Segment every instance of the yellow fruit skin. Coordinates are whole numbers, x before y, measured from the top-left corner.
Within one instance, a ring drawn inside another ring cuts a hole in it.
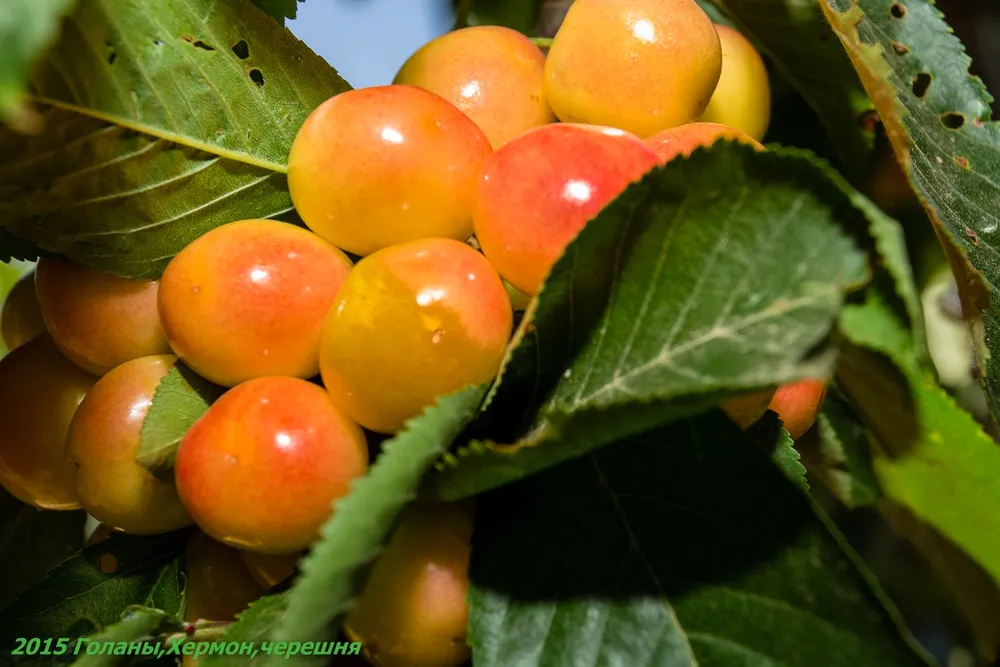
[[[696,120],[704,112],[719,79],[722,65],[722,54],[718,35],[712,22],[694,0],[576,0],[568,12],[547,56],[545,72],[547,100],[560,121],[612,126],[645,137],[662,130]]]
[[[78,368],[59,352],[50,336],[42,335],[19,347],[0,361],[0,484],[21,501],[42,509],[69,510],[81,507],[66,454],[66,438],[72,418],[82,400],[97,378]]]
[[[448,239],[423,239],[386,248],[359,261],[345,281],[324,326],[320,349],[320,363],[323,382],[334,404],[350,418],[374,432],[394,433],[440,396],[493,379],[502,360],[511,333],[513,316],[510,300],[497,273],[485,257],[466,244]]]
[[[544,55],[526,36],[512,29],[498,26],[475,26],[447,33],[425,44],[406,61],[396,76],[394,83],[414,85],[437,94],[453,104],[475,122],[486,135],[495,150],[511,139],[534,127],[555,121],[555,117],[545,100],[544,89]]]
[[[136,461],[142,426],[158,384],[176,363],[176,356],[158,355],[133,360],[117,367],[101,378],[89,392],[77,410],[70,427],[67,442],[67,454],[73,466],[76,488],[83,508],[104,525],[130,534],[160,534],[192,524],[192,520],[181,503],[172,481],[161,481]]]
[[[749,41],[738,31],[727,26],[716,25],[722,48],[722,73],[712,98],[700,120],[728,125],[743,131],[758,141],[762,141],[770,124],[771,110],[771,94],[768,74],[761,56]]]
[[[454,105],[435,94],[415,86],[393,85],[347,91],[325,101],[310,114],[295,137],[288,160],[288,187],[297,212],[312,231],[343,250],[363,256],[392,245],[421,238],[442,237],[465,241],[472,233],[471,210],[474,185],[481,163],[493,149],[480,128]]]
[[[0,338],[8,350],[12,350],[27,342],[46,331],[44,322],[35,291],[34,273],[30,273],[18,281],[9,293],[0,312]]]
[[[171,352],[161,325],[157,308],[158,281],[131,280],[62,259],[42,258],[36,266],[36,291],[47,329],[62,352],[77,365],[95,375],[102,375],[121,364],[137,358]]]
[[[377,667],[458,667],[470,657],[470,650],[466,642],[468,574],[471,553],[472,509],[464,504],[411,505],[404,513],[386,549],[376,561],[363,591],[344,623],[345,632],[353,641],[364,642],[363,651],[367,660]]]

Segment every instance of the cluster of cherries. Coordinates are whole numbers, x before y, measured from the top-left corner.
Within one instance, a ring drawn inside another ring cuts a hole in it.
[[[229,618],[268,587],[290,575],[338,500],[368,468],[372,434],[395,434],[441,395],[494,378],[511,338],[514,313],[537,295],[550,268],[587,221],[648,170],[722,138],[760,146],[771,116],[767,70],[753,46],[733,28],[713,24],[693,0],[577,0],[545,54],[531,39],[504,27],[482,26],[453,31],[426,44],[406,61],[392,85],[348,91],[321,103],[304,122],[290,150],[287,178],[292,200],[306,228],[269,220],[232,221],[196,239],[171,260],[160,281],[132,281],[58,258],[42,258],[33,276],[17,284],[2,311],[3,340],[14,351],[0,362],[0,483],[20,500],[48,510],[85,509],[109,531],[154,535],[197,524],[191,547],[188,617]],[[468,659],[465,631],[472,507],[462,504],[416,506],[408,510],[344,626],[353,639],[365,642],[367,660],[384,667],[453,667]],[[165,480],[135,462],[144,421],[161,381],[177,364],[227,390],[189,429],[177,448],[173,477]],[[723,409],[745,428],[771,406],[796,438],[810,427],[826,389],[822,382],[806,382],[726,402]]]

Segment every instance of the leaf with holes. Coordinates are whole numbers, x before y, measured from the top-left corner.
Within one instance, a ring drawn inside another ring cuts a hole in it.
[[[995,290],[1000,281],[1000,265],[996,258],[1000,235],[995,203],[1000,196],[995,157],[1000,144],[1000,128],[989,119],[991,98],[980,81],[968,74],[969,60],[962,46],[931,1],[910,0],[904,4],[893,0],[824,0],[820,4],[855,65],[880,114],[897,157],[934,224],[959,283],[965,314],[972,332],[992,415],[1000,418],[1000,366],[990,360],[1000,356],[1000,305]]]
[[[713,416],[674,425],[607,448],[490,495],[480,503],[473,540],[470,638],[476,667],[560,667],[567,664],[690,667],[731,667],[735,665],[780,665],[787,667],[905,667],[930,664],[901,634],[897,616],[858,568],[858,560],[817,514],[807,496],[753,448],[733,424]]]
[[[820,118],[844,164],[845,172],[854,179],[864,172],[873,143],[873,124],[865,122],[873,106],[825,19],[815,0],[711,0],[730,20],[769,60],[775,73],[795,87]]]
[[[182,363],[177,363],[159,383],[141,430],[139,447],[136,456],[136,461],[159,477],[172,480],[172,472],[177,448],[190,427],[205,413],[213,402],[224,392],[223,388],[210,383],[199,376]]]
[[[134,605],[154,607],[170,615],[183,613],[183,575],[181,571],[185,531],[160,536],[144,537],[114,535],[80,552],[51,570],[46,576],[0,610],[0,665],[16,664],[10,653],[17,637],[80,637],[118,622],[124,608]]]
[[[10,231],[52,252],[64,253],[81,262],[131,277],[154,278],[180,248],[215,226],[239,219],[281,216],[292,209],[284,176],[289,148],[301,123],[319,103],[349,87],[330,66],[248,0],[163,0],[125,3],[97,0],[80,4],[65,20],[61,38],[32,79],[32,99],[40,105],[46,132],[31,137],[0,131],[0,221]]]
[[[75,5],[75,0],[5,0],[0,5],[0,122],[5,122],[20,130],[32,130],[36,120],[22,104],[31,70],[58,35],[61,17]]]
[[[867,260],[840,225],[867,229],[867,221],[848,196],[816,160],[796,151],[777,150],[764,153],[726,141],[660,168],[629,189],[588,224],[553,269],[535,305],[519,328],[518,339],[479,423],[491,441],[518,444],[473,446],[434,476],[432,492],[453,500],[502,484],[626,436],[711,407],[733,394],[777,385],[809,374],[820,378],[831,373],[832,349],[826,344],[846,293],[866,282]],[[541,413],[525,425],[515,415],[533,415]]]

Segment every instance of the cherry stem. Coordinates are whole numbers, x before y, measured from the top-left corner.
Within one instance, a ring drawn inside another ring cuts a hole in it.
[[[553,38],[549,37],[530,37],[529,39],[537,46],[540,48],[550,48],[553,42]]]

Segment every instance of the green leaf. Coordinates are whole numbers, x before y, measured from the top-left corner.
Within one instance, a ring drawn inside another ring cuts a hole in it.
[[[440,399],[419,417],[409,421],[401,432],[382,445],[382,452],[366,476],[355,482],[349,495],[336,502],[334,514],[324,526],[319,539],[300,563],[300,573],[287,596],[287,610],[278,620],[271,636],[275,641],[319,641],[331,638],[330,627],[338,617],[346,612],[358,590],[358,573],[374,558],[390,531],[398,513],[416,497],[420,481],[435,459],[445,452],[476,412],[486,391],[484,386],[472,387]]]
[[[189,428],[207,411],[210,405],[226,390],[203,379],[182,363],[177,363],[159,383],[141,430],[139,446],[136,461],[161,478],[171,478],[177,448]]]
[[[874,134],[862,121],[873,106],[844,52],[839,46],[815,0],[711,0],[770,62],[774,72],[794,86],[816,113],[830,137],[844,164],[845,172],[853,178],[863,174],[874,142]]]
[[[846,293],[867,280],[866,259],[840,225],[866,230],[868,222],[827,169],[802,152],[777,149],[764,154],[734,143],[720,143],[654,171],[603,210],[574,241],[552,271],[533,309],[529,309],[480,424],[493,442],[511,442],[515,445],[477,444],[440,465],[431,492],[452,500],[512,481],[609,442],[709,408],[732,394],[776,385],[806,376],[822,377],[831,374],[832,348],[826,344]],[[534,414],[540,405],[541,414],[526,426],[516,416]]]
[[[33,78],[34,99],[44,105],[45,133],[33,137],[0,132],[0,219],[10,231],[47,249],[122,275],[144,278],[157,277],[174,253],[195,238],[218,225],[238,219],[278,216],[292,209],[284,174],[290,145],[306,116],[325,99],[350,88],[330,66],[248,0],[147,0],[140,2],[93,1],[82,3],[66,20],[63,37]]]
[[[814,437],[805,439],[800,445],[806,465],[811,475],[820,480],[840,502],[849,508],[855,508],[872,506],[880,499],[880,490],[872,466],[868,435],[862,423],[838,392],[831,388],[818,418]]]
[[[58,35],[60,18],[75,5],[75,0],[5,0],[0,5],[0,120],[20,129],[32,129],[31,117],[22,104],[31,69]]]
[[[858,557],[844,551],[842,541],[815,512],[809,498],[755,450],[734,425],[712,416],[674,425],[601,450],[486,497],[478,509],[471,573],[470,638],[476,667],[559,667],[570,664],[682,667],[731,667],[738,665],[797,667],[903,667],[929,664],[898,625],[897,616],[858,568]]]
[[[175,632],[183,628],[183,622],[171,615],[156,609],[135,606],[127,609],[122,614],[121,621],[88,638],[88,642],[96,643],[115,642],[153,641],[162,632]],[[100,653],[83,655],[73,662],[74,667],[110,667],[123,662],[136,660],[127,656]]]
[[[123,609],[132,605],[153,606],[168,614],[179,615],[183,612],[183,590],[180,563],[183,556],[185,531],[150,537],[114,535],[80,552],[51,570],[45,577],[0,609],[0,664],[13,664],[9,653],[16,637],[76,637],[102,630],[118,621]]]
[[[84,527],[87,515],[81,511],[45,511],[32,507],[17,500],[5,490],[0,487],[0,605],[4,604],[43,577],[48,570],[79,551],[83,543]]]
[[[819,3],[851,58],[877,108],[897,158],[928,213],[959,281],[966,318],[970,325],[993,419],[1000,417],[1000,367],[994,361],[1000,354],[1000,307],[995,290],[1000,280],[1000,265],[996,260],[998,221],[995,204],[999,196],[996,153],[1000,143],[996,124],[990,120],[991,97],[979,79],[968,75],[970,59],[932,2],[921,0],[898,3],[887,0],[825,0]]]
[[[848,396],[872,437],[872,468],[886,502],[913,516],[912,524],[925,524],[941,538],[928,544],[937,551],[939,543],[949,542],[969,556],[993,581],[993,591],[1000,582],[1000,517],[994,509],[1000,506],[1000,449],[967,412],[963,411],[916,359],[906,329],[877,292],[870,292],[866,303],[848,306],[842,315],[842,328],[847,339],[837,371],[838,384]],[[963,605],[970,616],[975,618],[979,601],[965,599]],[[916,545],[926,549],[928,542],[916,537]],[[962,572],[946,572],[947,576],[962,577]],[[957,567],[945,561],[949,569]]]
[[[806,470],[801,461],[801,457],[790,435],[784,428],[782,423],[777,414],[769,410],[747,433],[747,437],[756,444],[763,453],[769,457],[786,476],[804,491],[809,492],[809,486],[806,474]],[[724,415],[717,412],[718,418],[722,419]]]
[[[254,602],[238,616],[237,621],[225,631],[218,641],[223,642],[237,641],[254,643],[258,648],[263,641],[267,640],[274,626],[286,609],[287,591],[278,594],[265,596]],[[243,655],[230,656],[218,655],[206,655],[199,660],[207,667],[244,667],[247,663],[247,656]]]

